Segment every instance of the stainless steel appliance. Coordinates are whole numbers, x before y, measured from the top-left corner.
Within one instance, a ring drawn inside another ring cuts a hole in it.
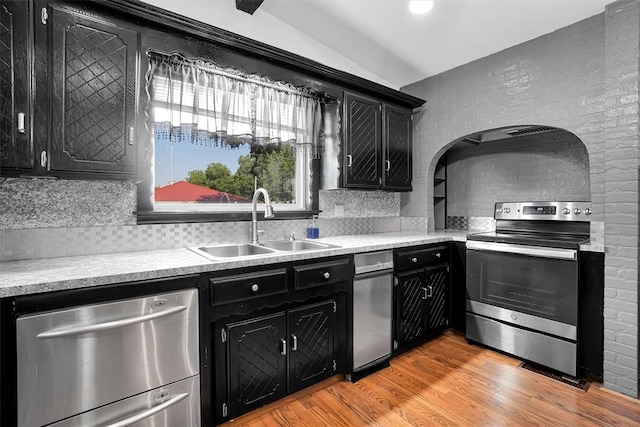
[[[354,256],[355,272],[353,300],[353,375],[347,378],[354,379],[362,376],[362,372],[388,362],[392,347],[392,303],[393,281],[393,250],[358,254]]]
[[[140,298],[79,307],[19,317],[16,322],[17,334],[18,427],[37,427],[45,425],[66,426],[107,426],[116,427],[132,425],[141,426],[200,426],[198,315],[197,290],[192,289]]]
[[[579,294],[579,245],[589,239],[590,202],[526,202],[522,203],[495,203],[496,232],[467,235],[466,252],[467,261],[466,286],[467,293],[466,336],[469,339],[574,376],[577,370],[577,357]]]

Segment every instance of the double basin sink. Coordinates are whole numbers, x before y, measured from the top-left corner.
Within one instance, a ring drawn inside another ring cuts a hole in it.
[[[266,241],[259,244],[242,243],[236,244],[226,244],[194,247],[190,247],[189,249],[208,259],[216,261],[223,259],[227,260],[237,258],[242,258],[265,255],[283,253],[292,253],[335,248],[339,248],[340,246],[305,240],[277,240],[273,241]]]

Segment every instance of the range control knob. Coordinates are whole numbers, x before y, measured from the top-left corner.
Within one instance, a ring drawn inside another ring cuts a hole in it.
[[[566,216],[567,215],[571,213],[571,210],[570,209],[565,207],[563,210],[563,212]]]
[[[503,209],[501,208],[497,208],[496,211],[496,213],[501,214],[503,211]]]
[[[581,211],[579,208],[575,208],[574,210],[574,214],[576,215],[580,215]]]
[[[510,213],[510,208],[507,207],[503,209],[503,212],[507,214]]]
[[[590,208],[585,208],[584,210],[584,214],[587,215],[591,215],[592,212]]]

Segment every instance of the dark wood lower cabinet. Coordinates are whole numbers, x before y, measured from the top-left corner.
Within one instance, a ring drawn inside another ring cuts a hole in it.
[[[450,325],[451,307],[451,292],[449,258],[449,249],[445,246],[437,245],[403,249],[396,252],[395,264],[396,268],[394,292],[394,354],[400,353],[422,343],[435,334],[441,332]]]
[[[229,401],[228,406],[229,416],[233,417],[249,411],[286,395],[287,391],[286,383],[287,379],[286,346],[286,317],[284,312],[272,315],[231,324],[227,325],[228,343],[228,359]]]
[[[332,300],[288,311],[289,338],[289,391],[293,392],[299,390],[331,376],[336,370],[335,342],[336,338],[335,330],[336,322],[336,302]]]
[[[427,312],[428,318],[427,329],[427,333],[444,330],[449,324],[449,293],[450,289],[449,282],[449,265],[441,265],[439,266],[426,269],[427,277]]]
[[[396,298],[396,338],[398,347],[410,346],[421,342],[432,333],[445,329],[449,323],[449,268],[447,264],[397,275]]]
[[[604,342],[604,319],[603,315],[604,305],[604,262],[605,254],[596,252],[580,252],[580,281],[579,304],[578,371],[580,377],[599,382],[603,382]]]
[[[337,371],[336,353],[336,314],[337,308],[335,300],[329,300],[267,315],[227,324],[223,330],[227,344],[226,359],[228,391],[228,402],[222,404],[223,418],[231,419],[248,412],[329,377]]]
[[[396,306],[395,310],[396,320],[396,339],[398,346],[407,346],[418,342],[424,338],[426,330],[427,307],[425,303],[426,289],[426,278],[423,270],[397,275],[396,298]]]

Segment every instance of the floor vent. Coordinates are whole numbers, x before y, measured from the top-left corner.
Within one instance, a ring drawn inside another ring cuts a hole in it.
[[[536,373],[553,379],[569,385],[579,389],[586,392],[590,386],[591,382],[586,380],[572,377],[549,369],[544,367],[527,362],[523,362],[520,367]]]

